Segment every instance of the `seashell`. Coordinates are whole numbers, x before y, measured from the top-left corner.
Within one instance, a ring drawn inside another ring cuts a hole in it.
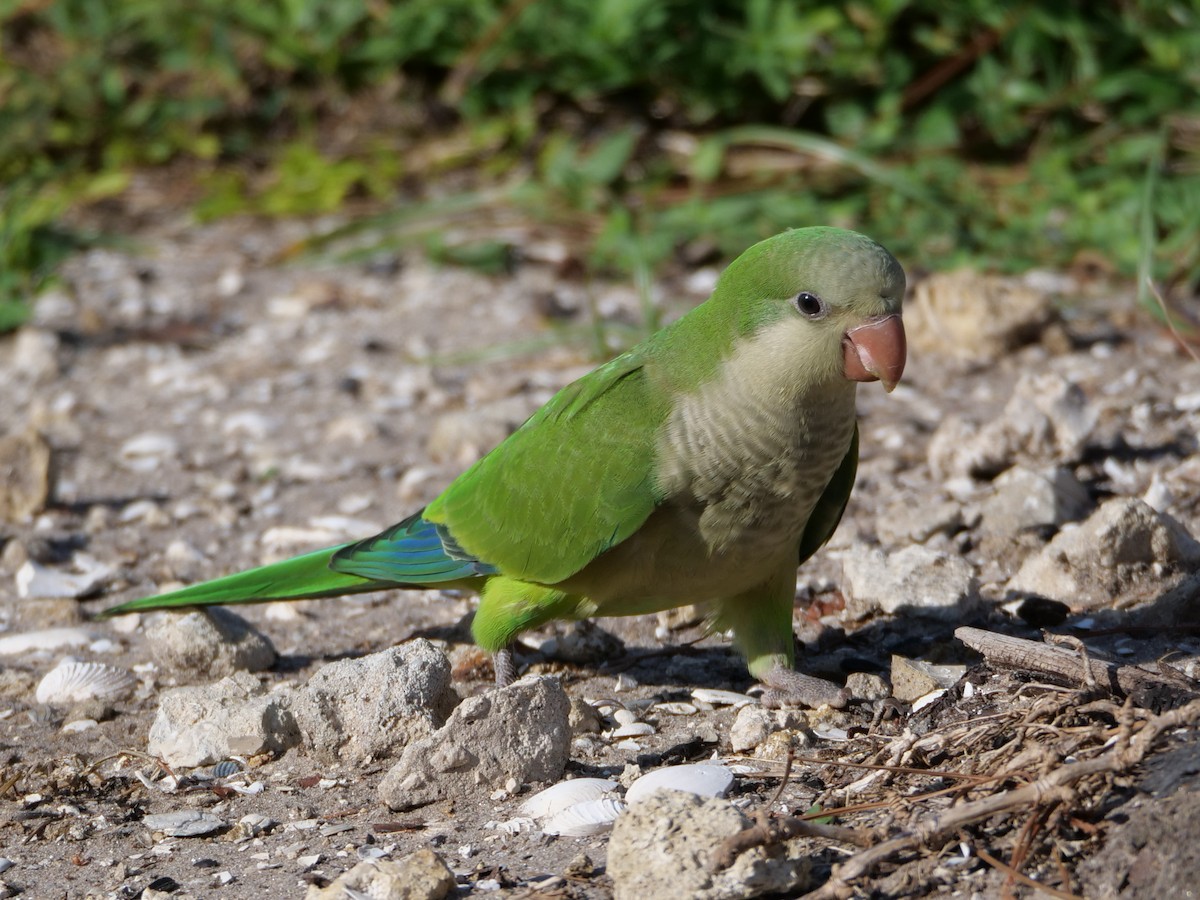
[[[911,709],[914,713],[934,703],[946,695],[947,690],[943,688],[938,688],[913,701]]]
[[[211,777],[217,779],[229,777],[240,773],[241,769],[240,765],[236,762],[232,760],[224,760],[219,762],[211,767]]]
[[[621,725],[617,728],[611,731],[610,736],[616,738],[625,738],[650,735],[656,733],[656,729],[648,723],[635,721],[631,723]]]
[[[724,797],[733,783],[733,774],[726,766],[714,764],[692,764],[667,767],[649,772],[633,782],[626,793],[626,802],[631,805],[642,801],[659,789],[669,789],[687,792],[703,796]]]
[[[601,798],[618,787],[617,782],[598,778],[581,778],[560,782],[526,799],[519,808],[522,815],[534,818],[549,818],[566,809],[579,803]]]
[[[0,638],[0,655],[15,655],[40,650],[49,650],[77,646],[87,646],[101,635],[86,629],[75,627],[58,627],[9,635]]]
[[[835,742],[845,742],[849,740],[848,732],[845,729],[828,725],[819,725],[812,729],[815,736],[824,740]]]
[[[626,806],[622,801],[612,798],[603,797],[574,804],[552,816],[544,823],[543,834],[580,837],[598,834],[608,831]]]
[[[97,720],[90,718],[82,718],[65,723],[61,729],[62,732],[71,733],[76,733],[88,730],[98,726]]]
[[[36,691],[36,699],[38,703],[50,705],[65,705],[91,699],[121,699],[132,694],[137,682],[136,678],[126,670],[103,664],[65,660],[41,679]]]
[[[190,809],[160,814],[146,815],[141,823],[150,830],[160,832],[169,837],[187,837],[207,835],[226,827],[226,822],[210,812]]]
[[[28,559],[20,568],[15,577],[18,595],[23,598],[83,598],[93,593],[113,574],[109,567],[86,554],[79,553],[72,557],[71,566],[75,571],[43,566]]]
[[[612,714],[614,721],[619,725],[628,725],[638,722],[637,714],[628,709],[621,708],[615,710]]]
[[[717,706],[740,706],[755,702],[754,698],[742,693],[732,691],[706,688],[697,688],[692,691],[692,696],[695,700]]]
[[[698,712],[698,708],[693,704],[685,702],[666,702],[655,705],[654,710],[671,715],[686,716],[694,715]]]

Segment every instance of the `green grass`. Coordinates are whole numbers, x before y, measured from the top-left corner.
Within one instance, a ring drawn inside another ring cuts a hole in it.
[[[201,219],[246,212],[267,216],[312,215],[366,204],[376,210],[312,249],[354,255],[415,246],[439,259],[500,272],[521,256],[502,234],[555,234],[587,269],[646,277],[684,252],[708,246],[724,257],[785,226],[825,222],[857,227],[878,237],[907,261],[932,269],[967,263],[1003,270],[1065,265],[1081,252],[1099,254],[1121,273],[1154,277],[1188,293],[1200,280],[1200,6],[1193,0],[1132,0],[1120,4],[891,0],[822,4],[775,0],[338,0],[265,0],[261,3],[53,0],[34,4],[0,0],[0,329],[14,327],[64,254],[85,238],[63,229],[73,208],[120,193],[134,170],[168,163],[195,183]]]

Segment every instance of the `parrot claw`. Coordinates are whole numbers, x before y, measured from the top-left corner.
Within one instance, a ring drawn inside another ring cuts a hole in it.
[[[825,704],[836,709],[845,707],[851,698],[850,690],[838,686],[834,683],[787,668],[780,667],[770,670],[762,680],[765,690],[760,699],[763,706],[770,709],[800,706],[815,708]]]
[[[504,688],[510,686],[516,679],[517,671],[514,656],[511,646],[506,646],[496,652],[493,656],[493,664],[495,672],[496,688]]]

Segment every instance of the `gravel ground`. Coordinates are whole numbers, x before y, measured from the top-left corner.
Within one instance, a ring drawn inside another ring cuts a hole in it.
[[[921,280],[909,303],[911,366],[894,394],[861,388],[862,466],[847,518],[829,546],[799,572],[796,624],[803,669],[851,685],[848,709],[768,713],[744,695],[752,683],[722,635],[707,636],[691,611],[530,633],[518,661],[532,678],[510,699],[490,695],[491,662],[469,644],[470,598],[423,591],[237,608],[238,618],[140,616],[94,623],[89,616],[113,603],[371,533],[414,511],[561,387],[587,370],[597,320],[611,336],[636,331],[643,312],[631,287],[574,282],[550,265],[526,264],[499,278],[402,259],[329,267],[279,263],[307,226],[233,221],[205,227],[159,222],[134,234],[127,250],[93,250],[74,258],[30,326],[0,342],[0,471],[6,471],[0,513],[0,897],[349,897],[319,890],[364,860],[373,877],[407,879],[370,896],[731,897],[816,890],[856,858],[847,840],[775,835],[717,878],[710,863],[748,815],[855,808],[832,818],[881,845],[981,800],[1103,757],[1158,728],[1158,741],[1054,793],[882,854],[852,880],[859,896],[1033,896],[1028,878],[1080,896],[1165,896],[1200,881],[1200,756],[1195,752],[1200,570],[1200,365],[1133,313],[1129,291],[1068,274],[1035,272],[1011,281],[960,274]],[[548,783],[587,776],[616,780],[615,799],[642,773],[682,763],[722,763],[736,776],[725,800],[656,799],[622,814],[613,833],[550,836],[520,805]],[[953,633],[962,624],[1025,638],[1095,665],[1074,677],[971,652]],[[109,686],[102,698],[62,699],[44,679],[65,657],[112,667],[80,672]],[[701,269],[654,286],[666,319],[702,300],[717,273]],[[218,731],[225,758],[190,756],[199,741],[170,696]],[[181,821],[182,812],[205,834],[173,836]],[[508,702],[529,710],[529,720],[501,715]],[[1043,627],[1076,643],[1041,644]],[[851,768],[842,762],[906,767],[890,771]]]

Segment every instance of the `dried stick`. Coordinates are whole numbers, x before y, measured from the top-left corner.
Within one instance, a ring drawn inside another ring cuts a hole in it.
[[[956,637],[965,644],[983,655],[990,663],[1007,668],[1028,670],[1059,677],[1075,685],[1094,683],[1116,694],[1142,694],[1167,690],[1182,691],[1181,696],[1195,696],[1195,692],[1186,690],[1158,673],[1136,666],[1095,659],[1083,660],[1072,651],[1029,640],[970,627],[959,627],[955,632]]]
[[[1200,701],[1193,701],[1187,705],[1149,719],[1141,729],[1096,758],[1069,763],[1030,784],[952,808],[943,814],[931,816],[911,831],[878,844],[850,858],[835,868],[830,879],[818,889],[805,895],[803,900],[834,900],[850,893],[850,882],[868,873],[878,864],[901,852],[913,850],[943,838],[963,827],[1001,813],[1022,810],[1047,802],[1065,802],[1071,799],[1073,785],[1084,778],[1098,774],[1120,773],[1139,763],[1151,749],[1156,739],[1165,732],[1181,726],[1200,724]]]

